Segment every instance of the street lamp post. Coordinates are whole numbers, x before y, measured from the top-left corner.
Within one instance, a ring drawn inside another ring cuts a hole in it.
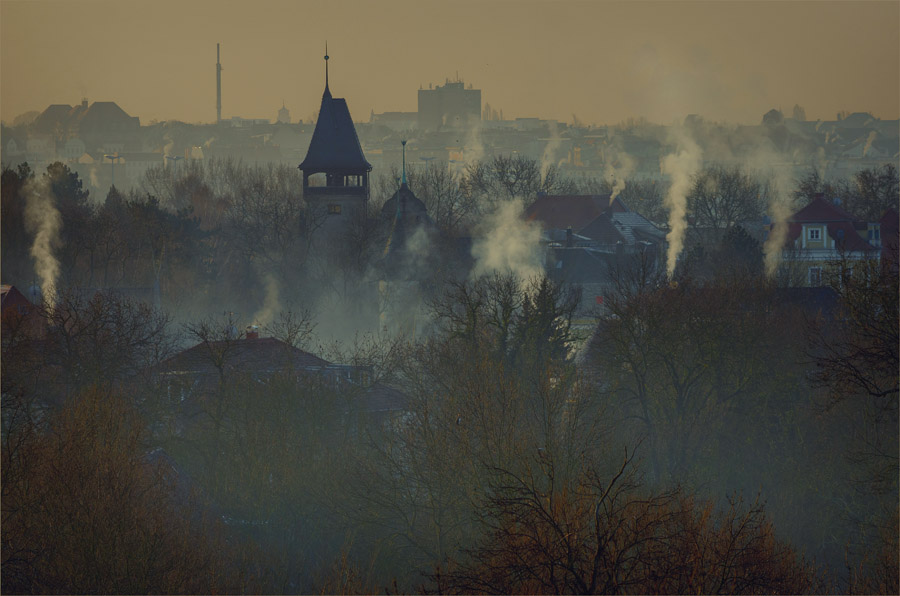
[[[166,155],[164,159],[172,161],[174,162],[173,167],[173,176],[174,178],[177,174],[177,164],[179,160],[184,159],[184,157],[182,156],[170,156]]]
[[[111,161],[111,186],[114,187],[114,175],[116,162],[122,157],[117,154],[113,155],[109,154],[106,154],[103,156]]]

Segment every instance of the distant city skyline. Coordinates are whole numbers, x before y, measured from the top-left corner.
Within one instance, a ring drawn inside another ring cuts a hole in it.
[[[367,121],[371,112],[416,111],[417,90],[458,78],[482,90],[482,100],[507,118],[528,117],[607,124],[643,117],[666,125],[694,112],[710,120],[758,125],[765,111],[778,107],[789,117],[795,104],[804,107],[808,119],[834,119],[839,111],[868,111],[883,119],[897,119],[900,113],[900,2],[657,2],[505,1],[411,2],[309,1],[216,2],[209,0],[112,2],[105,0],[38,1],[4,0],[0,2],[0,117],[7,123],[26,111],[43,111],[48,105],[113,100],[145,125],[156,119],[198,123],[216,121],[215,44],[221,43],[223,120],[233,117],[275,119],[283,101],[294,122],[313,118],[323,90],[325,41],[329,44],[331,89],[335,97],[345,97],[355,121]]]

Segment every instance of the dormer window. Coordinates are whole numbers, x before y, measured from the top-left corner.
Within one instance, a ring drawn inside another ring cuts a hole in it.
[[[808,239],[811,240],[816,240],[816,241],[821,239],[821,232],[819,228],[810,228],[808,231]]]

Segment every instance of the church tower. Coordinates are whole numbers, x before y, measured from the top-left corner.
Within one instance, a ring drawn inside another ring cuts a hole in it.
[[[369,177],[372,167],[364,157],[345,99],[332,97],[329,87],[327,45],[325,62],[326,72],[325,88],[316,124],[306,157],[299,166],[303,173],[303,193],[312,216],[322,223],[320,230],[330,235],[346,229],[350,222],[357,218],[365,217],[369,191]]]

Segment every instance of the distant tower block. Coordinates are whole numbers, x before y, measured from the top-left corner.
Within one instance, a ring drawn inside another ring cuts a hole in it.
[[[216,122],[217,124],[221,123],[221,77],[222,67],[220,61],[220,46],[217,42],[217,59],[216,70],[217,92],[217,117]]]

